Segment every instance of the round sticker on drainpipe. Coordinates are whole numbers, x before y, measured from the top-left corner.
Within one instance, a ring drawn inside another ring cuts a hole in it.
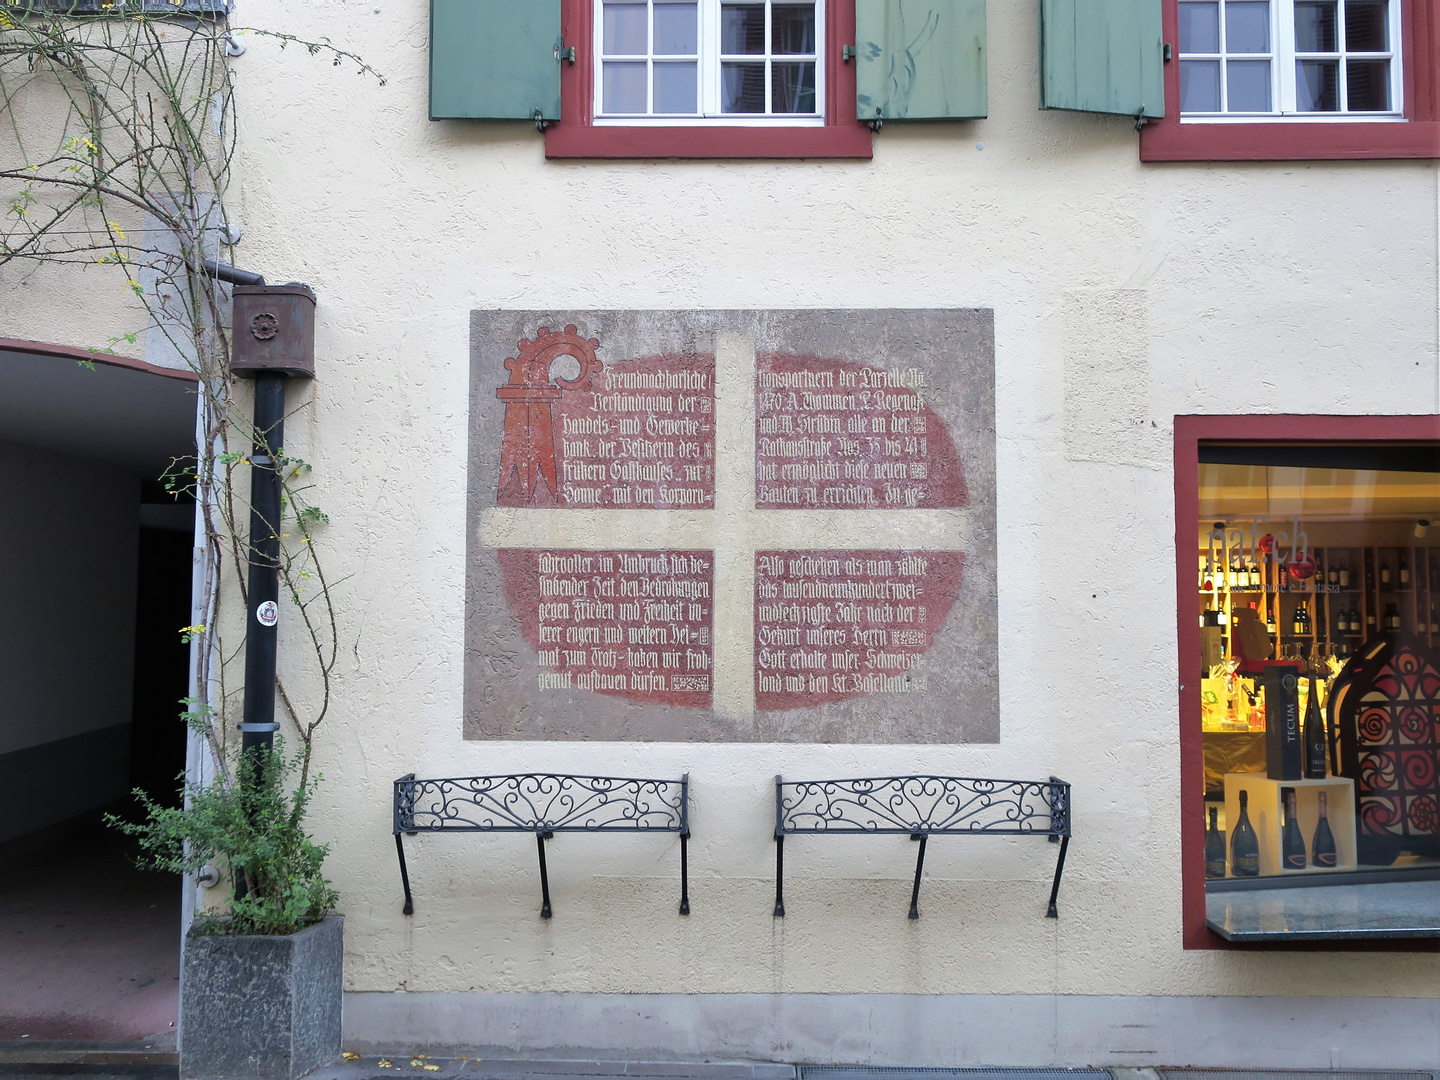
[[[265,601],[256,608],[256,618],[265,627],[274,627],[278,619],[278,607],[274,601]]]

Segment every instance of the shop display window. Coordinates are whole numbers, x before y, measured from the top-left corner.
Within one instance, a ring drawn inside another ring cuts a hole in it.
[[[1177,421],[1177,453],[1194,453],[1187,469],[1177,469],[1177,491],[1193,475],[1187,537],[1179,541],[1189,558],[1181,581],[1194,631],[1181,634],[1182,723],[1200,761],[1188,761],[1187,835],[1203,840],[1187,846],[1187,873],[1203,865],[1204,919],[1210,930],[1233,941],[1354,939],[1440,935],[1440,440],[1335,442],[1195,440],[1183,447]],[[1440,435],[1434,418],[1405,418],[1417,431]],[[1400,905],[1392,924],[1367,906]],[[1418,891],[1382,887],[1434,881]],[[1336,890],[1336,884],[1376,888]]]

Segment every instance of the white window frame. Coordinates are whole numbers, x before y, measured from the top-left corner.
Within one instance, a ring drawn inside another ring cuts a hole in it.
[[[1219,53],[1180,53],[1177,40],[1176,63],[1192,60],[1210,60],[1220,62],[1222,112],[1181,112],[1181,123],[1241,123],[1272,122],[1279,117],[1288,122],[1324,123],[1404,121],[1402,53],[1401,0],[1388,0],[1388,52],[1345,52],[1344,6],[1347,0],[1339,0],[1337,7],[1337,43],[1343,48],[1331,53],[1299,52],[1295,46],[1294,0],[1270,0],[1270,51],[1266,53],[1225,53],[1226,31],[1225,5],[1231,0],[1219,0]],[[1223,112],[1227,104],[1228,60],[1267,59],[1271,62],[1271,110],[1267,112]],[[1389,61],[1390,109],[1383,111],[1350,112],[1348,108],[1347,59],[1384,59]],[[1313,58],[1336,59],[1339,69],[1337,90],[1339,110],[1331,112],[1298,111],[1296,60]],[[1187,0],[1176,0],[1181,7]]]
[[[593,0],[593,39],[591,45],[594,61],[593,124],[597,126],[668,126],[824,127],[825,121],[826,0],[812,0],[815,11],[815,54],[771,56],[770,12],[772,4],[788,0],[753,0],[754,6],[766,6],[765,90],[768,108],[771,94],[770,65],[775,62],[803,61],[815,64],[816,113],[811,114],[721,113],[721,56],[719,52],[721,0],[697,0],[699,85],[697,114],[604,114],[604,60],[603,0]],[[653,108],[653,68],[656,58],[652,52],[644,57],[626,54],[607,58],[647,60],[647,107]],[[756,61],[760,54],[731,57],[727,54],[723,59]],[[652,40],[649,47],[653,50],[653,14],[647,12]],[[656,0],[647,0],[647,7],[654,9]]]

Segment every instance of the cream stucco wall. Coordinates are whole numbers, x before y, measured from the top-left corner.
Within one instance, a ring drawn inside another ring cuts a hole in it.
[[[233,216],[246,230],[235,259],[275,281],[306,280],[320,295],[317,372],[307,409],[288,423],[287,448],[314,463],[319,502],[332,516],[323,541],[344,624],[336,703],[318,741],[325,788],[314,815],[347,916],[347,985],[350,990],[1440,996],[1440,972],[1428,954],[1187,952],[1181,949],[1171,426],[1176,413],[1440,412],[1437,329],[1437,168],[1434,162],[1141,165],[1130,120],[1036,110],[1035,5],[1029,0],[989,0],[990,119],[966,124],[885,127],[871,162],[545,162],[542,140],[530,126],[426,121],[427,5],[420,0],[238,0],[235,19],[352,47],[389,78],[388,86],[257,38],[235,63],[242,127]],[[996,345],[1001,732],[998,745],[894,746],[485,743],[461,741],[469,311],[474,308],[738,308],[993,307]],[[913,846],[895,839],[793,843],[784,921],[770,917],[772,776],[913,772],[1064,777],[1075,784],[1075,828],[1057,922],[1040,918],[1055,849],[1023,840],[931,844],[919,922],[903,918]],[[556,918],[540,922],[533,842],[524,837],[419,837],[410,847],[418,913],[404,918],[390,832],[389,782],[398,777],[537,770],[693,776],[692,916],[675,916],[677,842],[560,836],[550,847]],[[96,321],[43,308],[10,314],[15,336],[92,343]]]

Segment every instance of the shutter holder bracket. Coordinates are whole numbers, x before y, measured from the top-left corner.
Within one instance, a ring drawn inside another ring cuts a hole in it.
[[[842,62],[847,63],[852,59],[858,58],[858,53],[857,48],[853,45],[844,45],[842,48]]]

